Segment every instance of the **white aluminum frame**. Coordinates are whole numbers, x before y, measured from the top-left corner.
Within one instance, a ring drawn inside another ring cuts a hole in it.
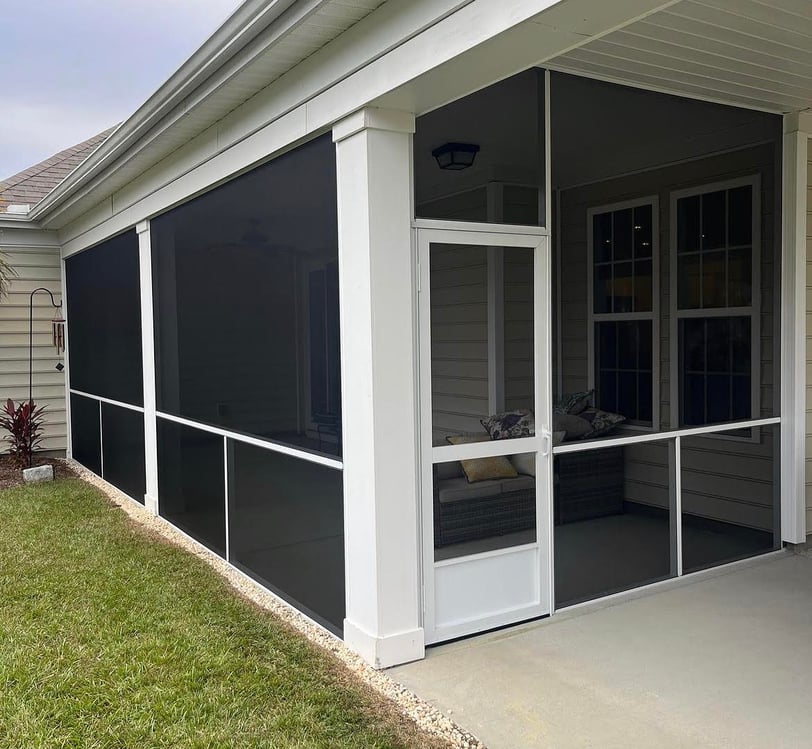
[[[672,426],[680,424],[680,373],[679,350],[679,321],[686,318],[733,317],[751,317],[751,362],[753,366],[751,372],[751,417],[750,421],[756,420],[760,412],[761,388],[761,214],[760,174],[696,186],[670,192],[670,324],[669,335],[670,359],[669,363],[670,391],[670,422]],[[752,235],[751,304],[743,307],[725,307],[678,310],[678,260],[676,248],[677,236],[677,203],[680,199],[749,185],[752,190]],[[738,437],[730,435],[724,439],[752,441],[754,437]]]
[[[732,436],[720,433],[745,428],[753,429],[763,426],[777,426],[781,430],[781,417],[771,417],[762,419],[726,423],[700,427],[672,430],[663,432],[638,434],[626,437],[604,438],[586,442],[567,443],[553,447],[552,456],[622,446],[655,442],[665,442],[673,445],[673,450],[670,454],[673,464],[669,460],[669,481],[673,481],[670,494],[672,498],[669,504],[670,518],[673,533],[670,537],[676,543],[671,553],[675,556],[674,573],[669,580],[685,577],[683,568],[682,501],[682,465],[681,440],[685,437],[705,436],[723,439],[738,439]],[[633,587],[619,593],[602,596],[560,608],[567,610],[587,605],[598,600],[610,599],[665,583],[668,579]],[[780,513],[780,507],[782,503],[783,491],[779,480],[776,497],[778,507],[774,508],[777,517]],[[780,478],[780,452],[778,458],[774,457],[776,478]],[[687,573],[687,576],[699,575],[708,570],[703,569]],[[780,528],[774,528],[773,533],[776,538],[782,538]],[[717,569],[728,564],[735,564],[742,560],[714,566],[709,569]],[[674,472],[672,477],[670,473],[672,467]]]
[[[605,437],[590,441],[572,442],[564,443],[553,448],[553,454],[557,455],[620,446],[674,439],[684,437],[707,436],[722,432],[734,431],[745,428],[754,428],[762,426],[781,425],[781,417],[770,417],[761,419],[732,422],[727,422],[706,426],[671,430],[652,433],[637,434],[623,437]]]
[[[523,227],[487,224],[419,220],[414,222],[417,254],[420,406],[421,506],[424,629],[427,643],[436,642],[552,613],[554,605],[552,495],[553,491],[551,422],[552,414],[551,354],[552,350],[551,311],[551,265],[549,231],[546,227]],[[433,447],[432,442],[430,281],[429,252],[432,244],[495,247],[524,247],[534,250],[534,390],[536,420],[536,434],[531,437],[502,441]],[[536,542],[435,562],[433,524],[433,464],[468,458],[515,454],[522,452],[534,453],[536,457]],[[435,621],[436,570],[507,557],[536,551],[534,575],[536,591],[535,603],[528,607],[496,611],[479,617],[463,619],[440,625]]]
[[[141,413],[144,413],[145,409],[141,406],[139,406],[101,396],[94,395],[74,388],[69,388],[69,393],[77,395],[111,405]]]
[[[95,395],[70,387],[67,379],[67,408],[70,408],[70,395],[77,395],[97,402],[99,415],[100,459],[100,474],[96,473],[86,466],[82,466],[116,490],[141,507],[145,507],[145,503],[127,494],[104,478],[104,437],[102,411],[102,404],[109,404],[127,410],[143,414],[146,410],[142,407],[101,396]],[[68,433],[67,456],[72,459],[72,433],[68,424]]]
[[[639,198],[588,208],[587,215],[587,346],[588,389],[596,388],[595,371],[595,323],[603,321],[617,322],[627,320],[651,320],[652,326],[652,424],[633,424],[626,428],[656,432],[660,426],[660,277],[659,198],[656,194]],[[594,313],[594,251],[593,218],[599,214],[644,206],[651,205],[652,211],[652,310],[648,312],[610,313]],[[564,301],[559,298],[559,306]],[[558,369],[562,370],[561,362]]]
[[[321,455],[246,434],[241,433],[167,413],[158,410],[156,414],[158,418],[219,436],[279,453],[338,470],[343,470],[343,464],[342,460]]]

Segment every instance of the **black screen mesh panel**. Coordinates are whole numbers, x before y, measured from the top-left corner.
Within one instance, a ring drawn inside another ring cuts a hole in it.
[[[143,503],[146,489],[145,468],[144,417],[142,413],[105,403],[101,403],[104,458],[103,478],[137,501]]]
[[[229,440],[229,524],[231,561],[331,630],[341,633],[345,611],[343,509],[342,471],[235,441]]]
[[[98,401],[73,394],[70,395],[70,410],[72,457],[78,462],[98,475],[102,474],[101,458],[100,413]]]
[[[70,385],[73,389],[135,405],[143,405],[143,377],[141,347],[140,294],[138,240],[135,231],[130,231],[67,259],[65,265],[66,280]]]
[[[222,438],[203,431],[158,418],[158,462],[159,514],[220,555],[225,557],[225,523],[224,450]]]
[[[157,398],[159,411],[309,450],[340,455],[341,420],[337,277],[337,228],[335,150],[329,136],[318,138],[151,221],[155,309]]]

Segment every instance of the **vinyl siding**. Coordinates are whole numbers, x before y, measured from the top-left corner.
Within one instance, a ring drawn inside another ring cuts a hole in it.
[[[504,350],[505,410],[534,409],[534,367],[533,276],[533,251],[508,248],[504,252],[503,268],[504,280]]]
[[[29,368],[28,351],[29,319],[29,295],[35,288],[44,287],[51,291],[57,300],[61,300],[61,267],[59,250],[55,238],[44,232],[17,228],[0,231],[0,250],[16,273],[10,284],[9,295],[0,302],[0,399],[26,400],[28,396]],[[66,445],[65,377],[54,368],[60,360],[52,344],[51,323],[54,312],[47,294],[39,293],[34,296],[33,361],[33,395],[35,402],[46,407],[43,449],[64,452]]]
[[[761,182],[761,320],[760,415],[764,417],[774,415],[774,310],[777,304],[776,271],[773,260],[775,237],[775,147],[768,144],[567,190],[561,193],[561,341],[564,394],[589,388],[587,325],[587,209],[657,194],[659,201],[660,287],[659,343],[659,410],[661,430],[671,428],[670,377],[670,216],[672,191],[758,174]],[[772,439],[765,437],[763,445],[706,438],[690,447],[683,443],[683,506],[689,512],[719,520],[728,520],[758,528],[772,528],[773,509],[770,492],[774,467]],[[660,506],[668,505],[666,452],[652,446],[635,446],[624,449],[626,495],[629,500]],[[738,481],[739,476],[747,476],[755,491],[748,490],[748,481]]]
[[[485,247],[435,246],[431,249],[431,324],[433,428],[438,439],[441,435],[483,431],[479,420],[489,414],[488,367],[488,277],[487,252]]]

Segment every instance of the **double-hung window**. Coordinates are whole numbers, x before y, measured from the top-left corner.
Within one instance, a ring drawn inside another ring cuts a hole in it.
[[[679,426],[688,427],[757,418],[758,406],[759,318],[759,270],[758,179],[751,177],[672,194],[672,312],[672,394]]]
[[[622,414],[630,424],[656,427],[656,379],[653,365],[657,361],[656,331],[658,260],[657,198],[648,198],[592,209],[588,213],[589,251],[588,255],[589,287],[589,332],[590,382],[595,391],[596,405],[601,409]]]

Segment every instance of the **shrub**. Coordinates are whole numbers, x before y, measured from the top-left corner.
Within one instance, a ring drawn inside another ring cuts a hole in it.
[[[0,251],[0,300],[7,296],[9,289],[11,279],[17,276],[17,272],[10,264],[6,257]]]
[[[16,464],[23,468],[31,465],[33,454],[40,446],[43,438],[42,430],[44,425],[44,406],[38,406],[32,401],[25,401],[15,405],[12,399],[8,399],[0,415],[0,427],[9,433],[4,437],[10,445],[9,453]]]

